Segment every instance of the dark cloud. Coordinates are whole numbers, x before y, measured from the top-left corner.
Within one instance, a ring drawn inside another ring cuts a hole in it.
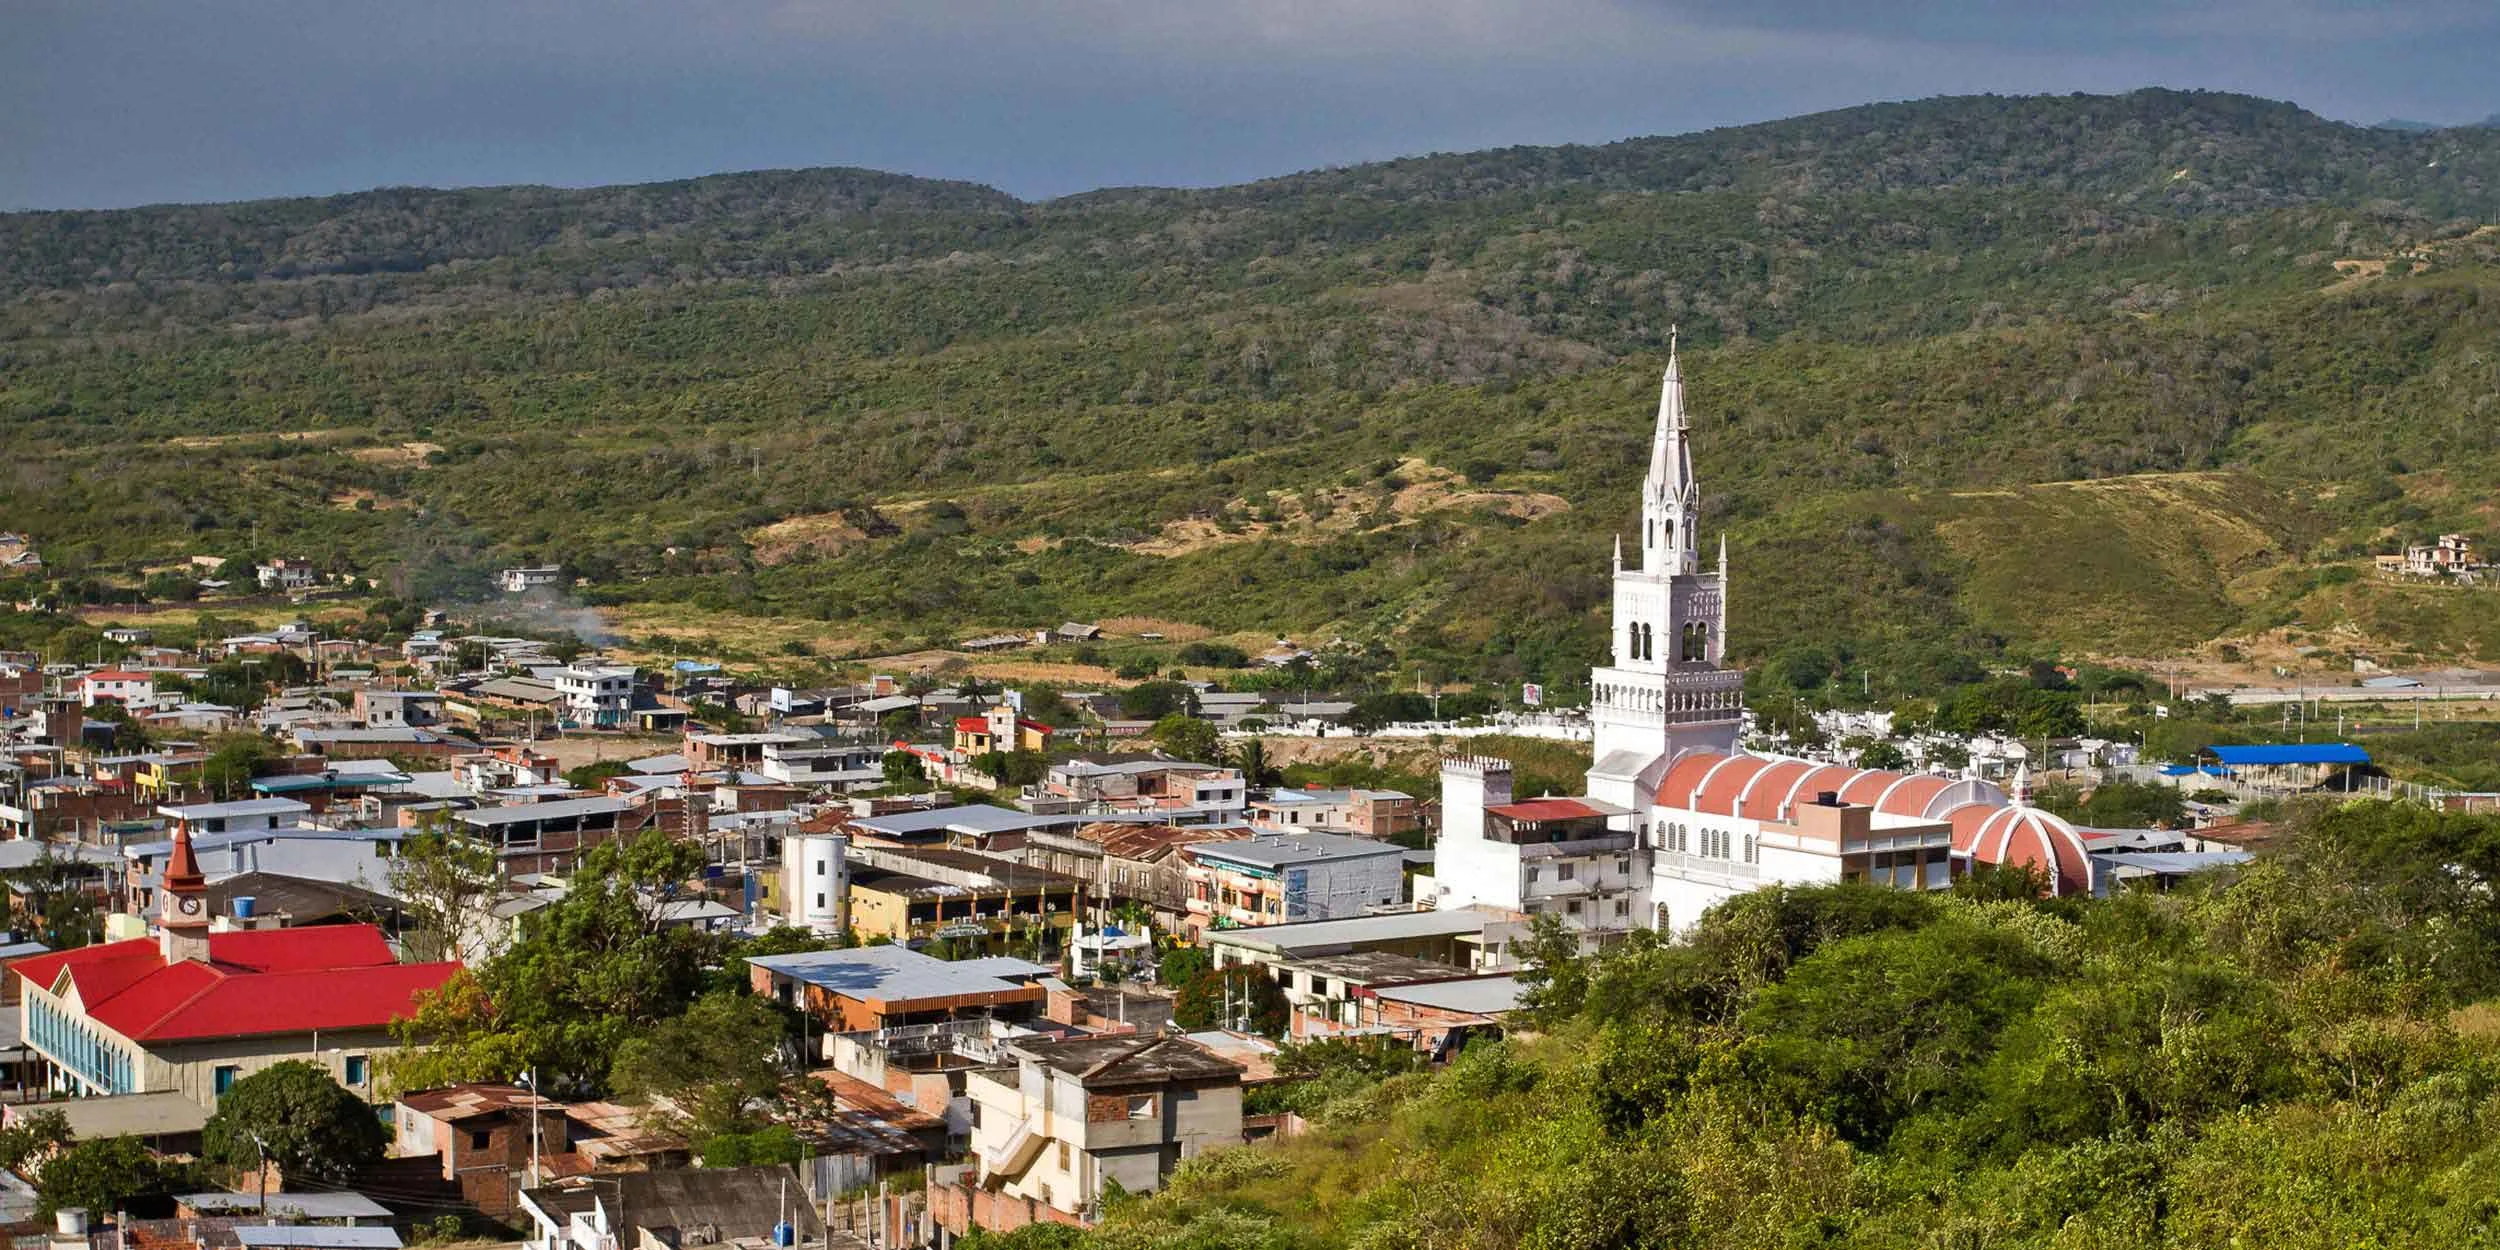
[[[1683,131],[1889,98],[1978,91],[2120,90],[2147,84],[2215,87],[2293,99],[2333,117],[2469,120],[2500,109],[2500,4],[2234,0],[2196,7],[2153,0],[1853,3],[1830,0],[974,0],[426,0],[415,4],[333,0],[16,0],[0,9],[0,207],[79,206],[319,192],[386,184],[601,183],[760,167],[848,164],[975,179],[1034,196],[1120,183],[1204,184],[1421,151]]]

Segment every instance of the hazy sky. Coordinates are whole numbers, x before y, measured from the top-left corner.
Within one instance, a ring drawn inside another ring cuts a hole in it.
[[[982,181],[1031,197],[1115,184],[1213,184],[1392,155],[1687,131],[1866,102],[1966,92],[2114,91],[2151,84],[2236,90],[2287,98],[2335,119],[2469,121],[2500,111],[2500,0],[2234,0],[2199,6],[2140,0],[1697,0],[616,0],[0,0],[0,208],[102,206],[327,192],[396,184],[611,183],[764,167],[854,165]]]

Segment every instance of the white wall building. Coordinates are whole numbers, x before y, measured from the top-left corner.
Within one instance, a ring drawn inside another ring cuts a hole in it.
[[[558,670],[555,683],[571,719],[582,725],[596,727],[618,727],[628,722],[632,706],[632,688],[635,671],[631,666],[577,665]]]

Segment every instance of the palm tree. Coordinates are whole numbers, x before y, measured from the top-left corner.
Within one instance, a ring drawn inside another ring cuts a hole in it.
[[[1229,755],[1229,763],[1242,772],[1246,787],[1256,788],[1274,785],[1281,775],[1269,762],[1264,749],[1263,740],[1254,737],[1243,740]]]

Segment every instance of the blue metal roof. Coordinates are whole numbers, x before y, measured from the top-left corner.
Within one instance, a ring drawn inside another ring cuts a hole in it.
[[[2371,761],[2364,748],[2348,743],[2225,746],[2219,745],[2210,748],[2211,753],[2225,766],[2365,764]]]

